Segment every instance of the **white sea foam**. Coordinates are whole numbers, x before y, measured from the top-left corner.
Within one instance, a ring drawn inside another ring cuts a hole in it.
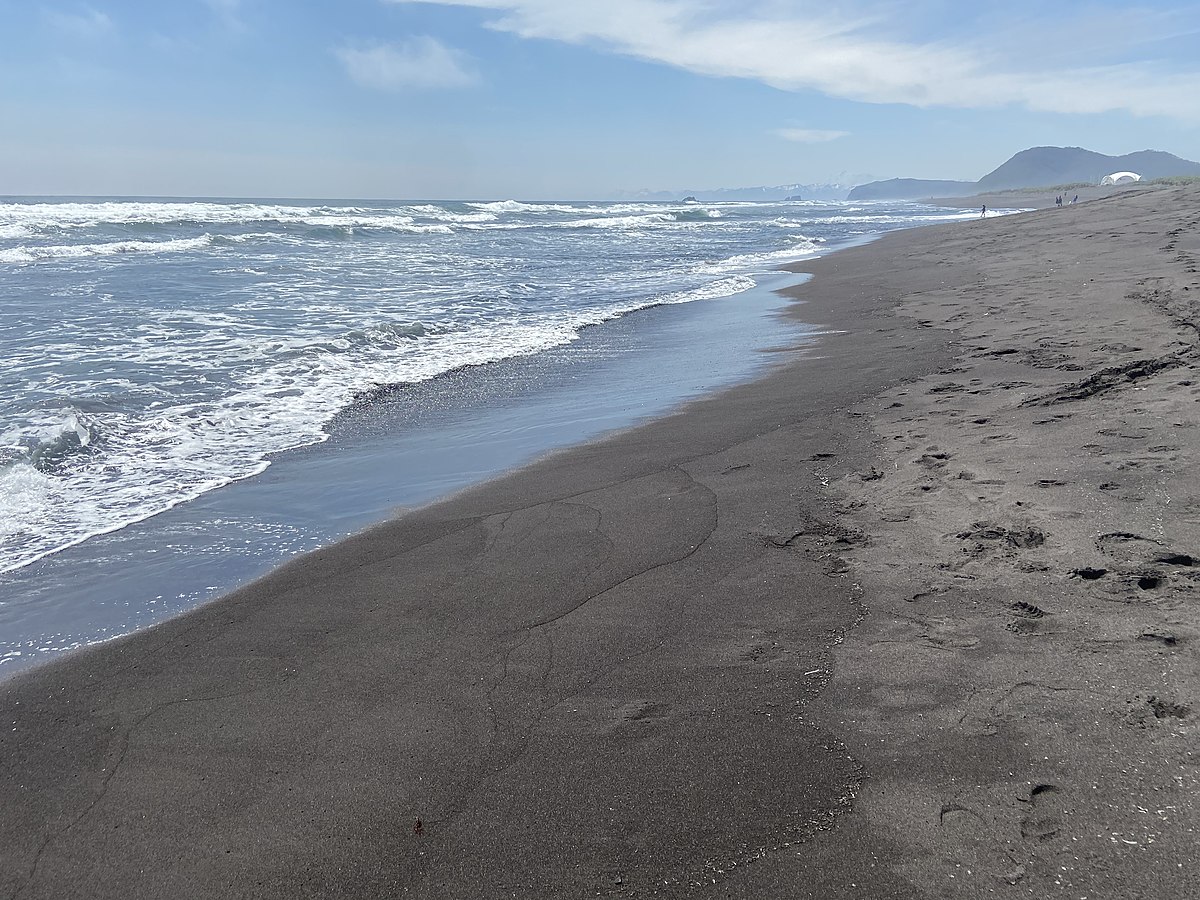
[[[449,233],[436,225],[483,224],[499,221],[502,216],[521,215],[539,217],[568,214],[614,219],[643,216],[680,215],[686,217],[722,218],[724,204],[693,205],[636,203],[603,204],[526,203],[512,200],[465,204],[467,211],[431,204],[389,207],[292,205],[276,203],[229,203],[202,201],[154,201],[132,200],[88,202],[0,203],[0,239],[24,238],[38,234],[55,234],[102,226],[229,226],[262,224],[352,229],[373,228],[429,233]]]
[[[512,200],[503,200],[488,202],[474,202],[466,204],[472,208],[492,213],[578,213],[582,210],[597,209],[597,207],[586,205],[582,207],[574,205],[547,203],[529,203]]]
[[[487,215],[467,213],[457,214],[441,207],[431,206],[390,208],[313,206],[273,204],[203,202],[107,201],[90,203],[0,203],[0,228],[20,228],[25,235],[37,231],[88,228],[104,225],[194,225],[198,226],[272,224],[283,225],[400,228],[413,224],[416,218],[433,218],[444,222],[489,220]]]
[[[807,225],[837,225],[878,226],[882,225],[907,226],[978,218],[978,211],[932,212],[918,215],[906,214],[887,214],[841,215],[818,217],[806,221]]]
[[[669,293],[657,298],[658,302],[665,305],[723,298],[742,293],[756,286],[756,281],[744,274],[721,279],[692,290]]]
[[[122,241],[106,243],[46,246],[29,245],[0,250],[0,263],[20,264],[56,260],[111,256],[138,253],[164,253],[197,250],[210,247],[213,242],[211,234],[196,238],[155,241]]]
[[[69,202],[53,203],[0,203],[0,224],[20,224],[27,227],[44,228],[48,227],[69,228],[92,227],[102,223],[123,225],[134,224],[164,225],[178,223],[219,224],[294,220],[324,213],[329,207],[303,207],[278,204],[226,203],[195,201],[164,202],[136,200],[132,201]]]
[[[597,217],[573,220],[555,224],[551,227],[569,228],[597,228],[634,229],[677,224],[678,220],[671,213],[651,213],[653,214],[619,216]]]
[[[811,239],[798,234],[792,238],[794,242],[791,246],[775,251],[759,252],[736,255],[716,263],[701,266],[699,271],[709,274],[720,274],[742,271],[762,272],[772,270],[785,262],[811,258],[818,254],[824,241],[820,239]]]
[[[410,208],[411,213],[418,216],[432,218],[453,223],[479,223],[496,221],[498,217],[494,212],[457,213],[450,211],[442,207],[430,205],[420,205]]]
[[[207,234],[198,237],[161,240],[127,240],[99,243],[46,245],[28,244],[0,250],[0,264],[24,264],[89,257],[111,257],[132,254],[159,254],[201,250],[223,245],[269,240],[288,241],[287,237],[268,233],[219,235]],[[455,229],[449,224],[414,224],[404,217],[382,217],[346,219],[311,217],[297,221],[301,224],[340,229],[350,232],[360,229],[373,229],[420,235],[452,235]]]
[[[236,316],[179,311],[163,314],[163,322],[185,322],[210,336],[212,352],[246,360],[268,354],[277,361],[247,374],[237,388],[212,401],[153,405],[140,415],[106,414],[101,424],[103,453],[81,454],[69,465],[70,478],[40,471],[23,461],[0,468],[0,523],[0,572],[16,569],[93,536],[110,532],[267,468],[269,454],[325,440],[328,420],[362,393],[380,385],[427,380],[449,370],[540,352],[576,340],[580,330],[645,306],[727,296],[754,285],[750,278],[727,278],[692,289],[572,311],[434,330],[415,325],[380,322],[328,340],[301,335],[287,341],[274,336],[267,346],[252,334],[240,334]],[[77,411],[69,409],[46,415],[20,429],[6,431],[0,444],[12,451],[32,445],[45,446],[73,436],[82,449],[92,442],[92,424],[84,422]],[[169,366],[178,354],[169,341],[173,328],[148,322],[135,351],[140,366]],[[63,345],[57,350],[83,357],[88,348]]]
[[[752,287],[752,274],[819,253],[826,238],[975,214],[873,204],[856,216],[839,204],[800,205],[639,203],[305,204],[199,201],[0,203],[0,263],[8,265],[10,296],[0,310],[0,354],[12,392],[0,398],[0,571],[14,569],[93,535],[115,530],[265,468],[272,453],[326,440],[328,422],[357,397],[381,385],[423,381],[446,371],[533,353],[574,341],[583,328],[643,307],[726,296]],[[179,253],[186,253],[187,278],[176,278]]]

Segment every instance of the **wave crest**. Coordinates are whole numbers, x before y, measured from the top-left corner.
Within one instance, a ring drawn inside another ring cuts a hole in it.
[[[139,253],[163,253],[196,250],[211,246],[213,242],[211,234],[199,237],[159,241],[123,241],[91,244],[40,246],[32,245],[0,250],[0,263],[23,264],[87,257],[114,256]]]
[[[7,465],[26,463],[39,473],[54,476],[63,476],[69,473],[75,463],[81,459],[90,457],[102,451],[102,433],[98,422],[75,408],[65,411],[65,418],[56,426],[43,427],[32,434],[18,435],[5,454]]]

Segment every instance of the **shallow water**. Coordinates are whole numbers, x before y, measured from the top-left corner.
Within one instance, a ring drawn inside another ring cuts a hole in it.
[[[265,469],[272,454],[327,440],[329,423],[360,396],[381,386],[418,383],[457,369],[550,350],[576,341],[582,329],[644,307],[733,295],[754,285],[753,274],[856,233],[964,215],[915,205],[864,209],[843,204],[525,204],[521,203],[369,204],[134,200],[63,202],[0,202],[0,359],[0,572],[14,570],[93,536],[119,529]]]

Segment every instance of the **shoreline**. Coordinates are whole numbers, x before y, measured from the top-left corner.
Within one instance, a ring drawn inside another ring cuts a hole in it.
[[[214,600],[292,559],[568,446],[640,423],[701,395],[752,377],[779,360],[760,351],[781,344],[802,348],[812,338],[802,326],[776,317],[789,302],[777,290],[801,277],[782,273],[758,277],[759,285],[731,296],[683,304],[657,304],[584,329],[579,340],[544,352],[453,371],[341,411],[329,427],[329,440],[273,454],[266,471],[231,483],[164,512],[68,548],[20,570],[0,575],[0,680],[57,656],[123,636]],[[702,350],[717,335],[723,342],[720,356]]]
[[[1013,658],[1071,686],[1122,623],[1112,618],[1080,655],[1056,651],[1082,625],[1059,592],[1089,590],[1190,591],[1185,565],[1153,577],[1126,541],[1107,551],[1114,580],[1064,574],[1100,566],[1076,547],[1088,530],[1072,492],[1085,478],[1040,478],[1009,496],[992,469],[1120,460],[1185,468],[1187,447],[1139,461],[1118,433],[1092,458],[1060,416],[1053,393],[1141,357],[1103,330],[1120,321],[1177,355],[1182,279],[1194,279],[1197,191],[1175,190],[1175,212],[1131,198],[1048,213],[913,229],[806,263],[791,315],[829,331],[817,351],[658,420],[558,454],[291,563],[229,597],[156,627],[0,684],[8,766],[0,779],[0,891],[47,897],[87,883],[94,896],[124,896],[142,871],[141,894],[263,895],[460,896],[981,896],[1007,889],[1044,894],[1106,808],[1125,826],[1136,791],[1176,788],[1145,773],[1122,784],[1096,754],[1089,702],[1021,689]],[[1070,876],[1133,894],[1147,884],[1178,892],[1184,876],[1165,860],[1192,860],[1186,829],[1196,822],[1181,783],[1155,847],[1115,852],[1106,838]],[[1143,719],[1107,739],[1145,772],[1167,761],[1191,726],[1188,680],[1138,706]],[[1147,602],[1138,628],[1175,639],[1134,642],[1145,677],[1195,633],[1190,624],[1155,623]],[[1106,318],[1064,319],[1071,264],[1086,256]],[[1157,501],[1124,499],[1121,485],[1088,493],[1088,517],[1105,504],[1125,503],[1132,534]],[[1136,377],[1114,374],[1093,394],[1114,404],[1184,363]],[[1148,535],[1181,560],[1194,535],[1187,517]],[[1041,458],[1031,411],[1069,433]],[[1041,747],[1063,754],[1058,766],[1033,765]],[[1041,345],[1070,325],[1075,347]],[[1164,250],[1148,275],[1144,255],[1159,238]],[[1147,299],[1128,301],[1124,289],[1141,277]],[[1097,618],[1108,601],[1082,594]],[[1081,791],[1101,773],[1103,793]]]

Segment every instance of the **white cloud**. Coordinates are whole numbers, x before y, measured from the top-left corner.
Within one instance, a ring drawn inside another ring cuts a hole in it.
[[[397,91],[412,88],[445,88],[464,87],[476,83],[476,78],[465,66],[462,54],[431,37],[420,36],[398,44],[375,44],[357,47],[345,46],[334,51],[342,62],[351,78],[361,85],[376,89]]]
[[[45,16],[52,26],[60,31],[76,37],[91,39],[107,35],[114,30],[112,19],[105,13],[86,5],[75,12],[66,12],[46,9]]]
[[[224,27],[234,32],[246,32],[247,27],[241,18],[241,0],[205,0],[205,2],[220,21]]]
[[[835,130],[803,129],[798,128],[785,128],[776,130],[774,134],[788,141],[800,143],[820,143],[832,141],[844,137],[849,136],[850,132]]]
[[[828,3],[801,0],[631,0],[387,0],[396,3],[423,3],[491,10],[498,14],[489,27],[524,37],[583,44],[709,76],[752,79],[786,91],[817,91],[833,97],[876,103],[899,103],[922,107],[986,108],[1013,105],[1059,113],[1096,113],[1122,111],[1200,122],[1200,71],[1193,62],[1179,69],[1151,59],[1117,64],[1055,67],[1054,57],[1027,55],[1018,41],[984,42],[962,38],[897,39],[891,35],[911,33],[918,24],[905,18],[906,5],[882,0],[858,3],[854,13],[830,11]],[[1030,22],[1031,29],[1057,27],[1057,23]],[[1113,14],[1113,28],[1120,29],[1119,14]],[[1059,32],[1069,47],[1072,34]]]

